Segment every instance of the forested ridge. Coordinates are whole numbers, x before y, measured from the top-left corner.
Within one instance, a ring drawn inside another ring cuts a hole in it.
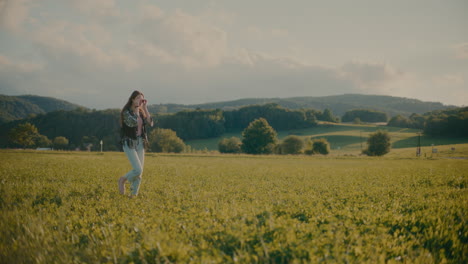
[[[313,109],[324,111],[327,109],[331,110],[335,115],[342,116],[348,111],[356,109],[371,109],[377,111],[386,113],[389,117],[398,115],[409,116],[414,113],[421,114],[436,110],[441,110],[455,107],[444,105],[438,102],[426,102],[414,99],[399,97],[376,95],[348,94],[331,96],[312,97],[270,98],[246,98],[237,100],[188,105],[180,104],[154,104],[149,105],[150,112],[154,114],[167,113],[175,113],[186,110],[192,111],[198,109],[220,109],[224,111],[238,110],[243,107],[254,105],[261,105],[274,103],[291,110],[308,109]],[[47,113],[53,111],[64,110],[68,111],[78,108],[87,108],[82,106],[62,100],[54,98],[31,95],[17,96],[12,96],[0,95],[0,123],[26,118],[31,115]]]
[[[408,116],[414,113],[421,114],[432,111],[456,107],[454,106],[448,106],[438,102],[426,102],[415,99],[399,97],[379,95],[345,94],[341,95],[314,97],[308,96],[302,97],[280,98],[248,98],[228,101],[189,105],[177,104],[156,104],[151,106],[150,111],[162,113],[174,113],[184,110],[207,109],[220,109],[228,111],[251,105],[261,105],[271,103],[275,103],[285,108],[292,109],[315,109],[323,111],[328,108],[337,115],[341,116],[346,112],[355,109],[371,109],[385,113],[390,116],[401,115]]]

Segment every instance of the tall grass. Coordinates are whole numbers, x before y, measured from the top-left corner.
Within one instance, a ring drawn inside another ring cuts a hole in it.
[[[0,151],[0,210],[0,263],[271,263],[344,263],[412,262],[429,263],[463,263],[468,260],[467,193],[468,161],[459,159],[448,159],[441,157],[411,158],[409,150],[380,158],[356,157],[264,156],[232,155],[165,155],[147,154],[140,196],[133,200],[118,194],[117,181],[130,167],[123,153],[85,153]],[[456,151],[463,151],[457,157],[466,153],[467,146],[459,146]]]

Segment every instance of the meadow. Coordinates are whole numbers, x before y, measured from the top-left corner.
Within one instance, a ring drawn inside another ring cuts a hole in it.
[[[278,156],[163,154],[147,153],[140,195],[135,200],[118,194],[117,180],[131,168],[123,153],[48,152],[0,150],[0,263],[466,263],[468,259],[468,190],[468,145],[456,145],[454,149],[448,147],[441,149],[437,155],[415,157],[413,148],[396,150],[383,157],[375,158],[352,155],[306,156]]]

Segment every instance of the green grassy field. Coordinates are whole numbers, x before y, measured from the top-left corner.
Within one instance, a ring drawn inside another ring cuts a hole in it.
[[[296,135],[304,138],[326,138],[330,143],[332,153],[339,154],[351,153],[358,154],[361,152],[361,148],[367,148],[366,140],[369,134],[381,129],[389,131],[393,148],[405,148],[416,147],[418,143],[418,134],[421,130],[372,125],[339,124],[327,123],[320,123],[317,127],[306,129],[302,129],[286,131],[279,131],[278,134],[279,141],[289,135]],[[242,131],[227,133],[221,137],[199,140],[194,140],[188,141],[185,143],[189,145],[194,149],[201,150],[205,149],[210,150],[217,150],[219,141],[223,138],[235,137],[242,138]],[[423,146],[459,144],[468,143],[468,138],[453,138],[447,137],[441,138],[437,138],[426,136],[421,136],[421,145]]]
[[[468,145],[456,145],[454,150],[444,149],[432,157],[414,157],[414,149],[398,149],[381,158],[357,156],[259,156],[237,155],[171,155],[147,154],[142,186],[138,197],[133,200],[118,194],[117,179],[129,170],[130,166],[123,153],[103,153],[41,152],[4,150],[0,151],[0,211],[0,263],[385,263],[466,263],[468,259],[468,190]]]
[[[384,158],[349,156],[327,157],[299,156],[197,155],[169,155],[147,154],[144,177],[140,195],[135,200],[119,195],[117,189],[117,179],[130,168],[123,153],[96,153],[1,151],[0,220],[0,263],[289,263],[344,263],[412,262],[421,263],[462,263],[468,260],[467,190],[468,160],[468,145],[456,145],[455,150],[443,150],[432,157],[413,158],[413,149],[394,150]]]

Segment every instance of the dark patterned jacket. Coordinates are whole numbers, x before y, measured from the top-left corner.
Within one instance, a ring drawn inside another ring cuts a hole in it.
[[[123,119],[121,131],[121,142],[122,146],[126,144],[130,148],[135,148],[135,143],[137,140],[137,132],[138,128],[137,115],[133,112],[128,109],[123,111]],[[143,121],[142,130],[141,136],[146,147],[148,141],[146,127],[148,125],[152,126],[152,120],[149,124],[145,119],[140,112],[140,117]]]

